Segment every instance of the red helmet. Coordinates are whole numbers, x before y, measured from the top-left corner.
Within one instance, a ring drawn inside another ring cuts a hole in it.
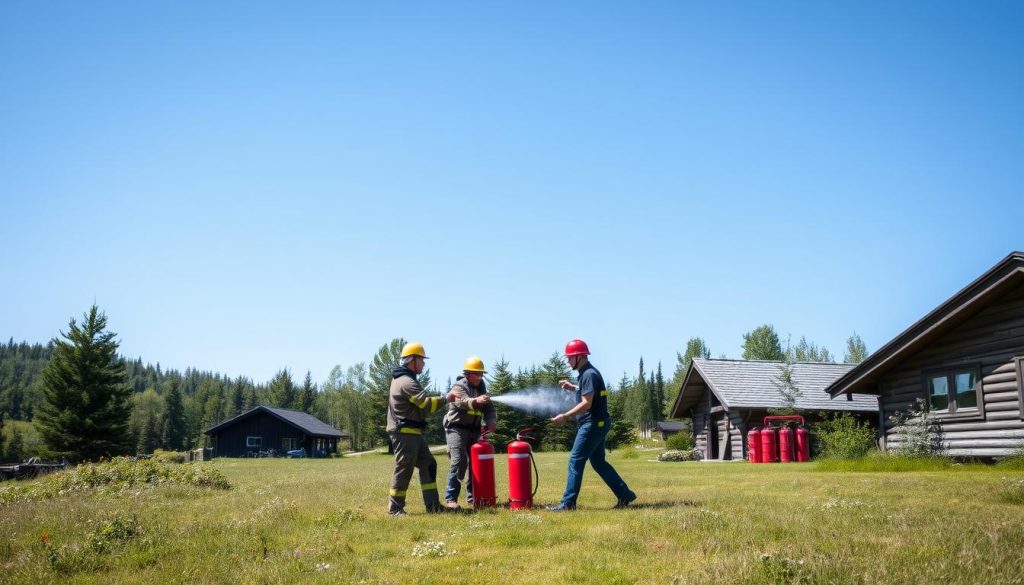
[[[566,344],[565,352],[565,356],[590,355],[589,349],[587,345],[583,340],[577,339],[573,339]]]

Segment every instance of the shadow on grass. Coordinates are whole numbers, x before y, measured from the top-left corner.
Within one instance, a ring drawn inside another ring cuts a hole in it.
[[[692,500],[681,500],[679,501],[658,501],[654,502],[636,501],[627,506],[624,510],[639,509],[662,509],[682,507],[703,507],[703,502]]]

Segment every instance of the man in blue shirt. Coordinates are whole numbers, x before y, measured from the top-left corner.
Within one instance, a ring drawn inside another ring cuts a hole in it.
[[[572,409],[549,419],[555,424],[562,424],[574,416],[578,424],[575,440],[569,459],[567,484],[560,505],[546,508],[550,511],[574,511],[581,486],[585,464],[589,460],[593,468],[618,498],[615,508],[625,508],[638,497],[630,489],[614,468],[605,458],[605,440],[611,424],[607,406],[607,391],[605,383],[599,371],[589,363],[589,349],[584,341],[575,338],[567,344],[565,354],[572,369],[577,371],[579,384],[575,385],[567,380],[558,382],[565,391],[575,391],[577,403]]]

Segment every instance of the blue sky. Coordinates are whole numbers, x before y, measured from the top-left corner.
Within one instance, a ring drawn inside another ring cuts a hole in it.
[[[854,330],[875,350],[1014,249],[1024,249],[1024,34],[1024,6],[1018,3],[633,3],[119,3],[5,2],[0,8],[0,265],[0,337],[46,342],[95,301],[107,313],[125,354],[176,368],[191,366],[265,380],[282,367],[323,380],[332,366],[367,361],[381,344],[398,335],[425,343],[439,381],[457,372],[465,355],[478,354],[490,363],[503,354],[515,366],[541,362],[573,336],[586,339],[610,382],[635,369],[639,356],[668,370],[690,336],[704,336],[715,355],[739,356],[743,333],[765,322],[797,340],[802,334],[842,356],[845,340]]]

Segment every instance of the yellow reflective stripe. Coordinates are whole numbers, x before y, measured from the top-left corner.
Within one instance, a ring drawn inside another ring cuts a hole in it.
[[[422,429],[415,428],[409,427],[404,427],[399,430],[400,435],[401,434],[422,435],[423,433]]]
[[[414,396],[409,397],[409,402],[419,408],[424,408],[426,400],[424,399],[420,399]]]
[[[605,425],[605,421],[599,421],[598,423],[598,427],[604,427]]]
[[[390,495],[396,497],[405,497],[406,495],[406,490],[402,490],[390,489]]]
[[[431,482],[433,483],[422,484],[421,487],[422,491],[435,491],[437,490],[437,486],[436,482]]]
[[[466,411],[468,414],[476,416],[481,415],[481,412],[473,409],[470,409]]]
[[[604,396],[608,395],[608,391],[606,390],[602,390],[599,394],[600,396]]]
[[[433,397],[429,399],[430,401],[430,412],[432,413],[438,410],[443,403],[443,399],[440,397]]]

